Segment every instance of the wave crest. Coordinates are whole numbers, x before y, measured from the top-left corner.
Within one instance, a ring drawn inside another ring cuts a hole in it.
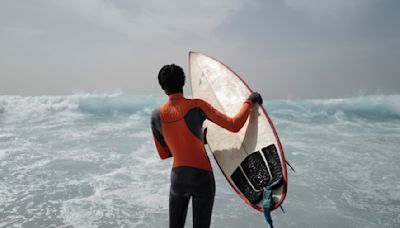
[[[62,117],[67,119],[72,116],[78,116],[87,115],[112,117],[136,114],[145,115],[149,115],[153,109],[159,106],[165,101],[166,97],[156,96],[132,96],[121,94],[85,94],[83,95],[23,97],[19,96],[0,96],[0,120],[5,122],[44,121],[51,119],[56,119]],[[276,117],[289,118],[298,121],[325,121],[332,117],[343,116],[349,119],[360,118],[375,121],[396,120],[400,120],[400,95],[392,95],[390,96],[363,96],[351,98],[339,99],[292,100],[273,100],[267,103],[266,105],[270,113]]]
[[[121,94],[107,94],[103,95],[95,94],[84,94],[82,95],[56,96],[32,96],[28,97],[16,96],[0,96],[0,120],[7,122],[33,122],[44,121],[61,117],[64,118],[80,116],[88,114],[92,115],[111,116],[141,113],[145,114],[150,113],[152,109],[161,104],[163,100],[159,97],[151,96],[129,96]]]
[[[269,107],[272,113],[279,115],[280,112],[288,110],[294,115],[299,115],[303,117],[308,117],[314,119],[325,119],[332,116],[343,115],[348,118],[359,118],[376,121],[393,120],[400,120],[400,95],[380,96],[364,96],[342,99],[327,99],[323,100],[318,99],[310,100],[284,100],[272,101]]]
[[[145,113],[150,114],[153,108],[154,108],[162,103],[162,99],[157,97],[149,96],[126,96],[122,95],[120,96],[102,96],[88,97],[80,100],[78,108],[81,112],[93,114],[98,115],[113,115],[124,114]]]

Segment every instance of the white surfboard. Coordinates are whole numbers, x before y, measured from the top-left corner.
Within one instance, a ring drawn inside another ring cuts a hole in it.
[[[208,128],[207,137],[208,144],[216,161],[227,180],[235,191],[247,204],[262,212],[263,198],[263,189],[269,186],[272,187],[272,203],[271,210],[278,208],[282,203],[286,196],[288,182],[286,164],[282,147],[275,129],[263,106],[255,105],[251,113],[249,118],[242,129],[237,133],[233,133],[216,125],[208,120],[204,124]],[[243,103],[248,97],[252,91],[242,79],[238,75],[225,65],[218,61],[205,55],[194,52],[189,52],[189,58],[190,78],[193,98],[203,99],[220,111],[230,116],[234,116],[240,109]]]

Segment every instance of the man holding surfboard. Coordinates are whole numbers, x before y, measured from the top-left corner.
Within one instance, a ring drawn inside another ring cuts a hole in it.
[[[183,88],[185,81],[185,75],[181,67],[171,64],[161,68],[158,76],[159,84],[169,98],[167,102],[160,106],[160,108],[153,111],[151,119],[151,124],[155,146],[161,159],[165,159],[170,157],[174,158],[171,174],[171,183],[169,201],[169,228],[183,228],[185,223],[188,205],[190,198],[192,198],[193,214],[193,226],[199,228],[210,226],[211,217],[215,193],[215,185],[214,178],[210,162],[204,147],[204,134],[202,130],[202,124],[207,119],[228,130],[234,132],[238,132],[244,125],[255,102],[262,103],[262,99],[259,93],[254,92],[244,102],[240,110],[234,117],[230,117],[217,110],[204,100],[198,99],[188,99],[183,96]]]

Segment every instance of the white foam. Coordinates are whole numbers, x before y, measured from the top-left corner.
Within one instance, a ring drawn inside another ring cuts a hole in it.
[[[0,150],[0,160],[5,160],[8,156],[8,152],[5,150]]]
[[[4,215],[1,220],[0,226],[22,227],[37,222],[41,226],[58,223],[60,227],[97,227],[101,226],[124,227],[163,227],[168,221],[169,178],[172,159],[160,160],[154,146],[149,124],[151,108],[159,103],[133,107],[134,113],[111,116],[81,111],[78,106],[81,99],[97,97],[92,95],[30,98],[22,97],[0,97],[0,125],[0,173],[2,178],[0,184],[0,216]],[[290,101],[270,102],[270,113],[282,142],[286,157],[296,169],[296,173],[289,172],[289,192],[284,205],[289,214],[285,215],[278,211],[273,212],[276,226],[285,227],[301,226],[306,227],[395,227],[400,221],[398,214],[400,206],[396,203],[400,197],[399,176],[400,171],[399,162],[400,122],[395,119],[371,119],[367,102],[374,102],[376,108],[385,97],[377,99],[302,101]],[[262,215],[246,205],[231,188],[210,156],[214,169],[217,191],[212,224],[216,227],[257,227],[264,223]],[[113,95],[111,107],[116,107],[120,95]],[[387,103],[395,108],[398,101],[389,97]],[[368,113],[359,112],[357,105],[362,108]],[[128,106],[136,102],[121,102]],[[107,101],[109,95],[103,95]],[[12,103],[19,107],[12,107]]]

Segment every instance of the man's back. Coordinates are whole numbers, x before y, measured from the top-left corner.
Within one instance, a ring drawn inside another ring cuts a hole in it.
[[[194,99],[185,99],[181,93],[177,93],[169,96],[169,100],[158,109],[153,112],[152,117],[152,126],[156,128],[162,136],[166,145],[174,158],[173,167],[184,166],[192,167],[211,171],[212,169],[208,158],[204,148],[202,128],[202,125],[207,116],[201,107],[202,100]],[[156,139],[159,140],[156,133],[155,135]]]

